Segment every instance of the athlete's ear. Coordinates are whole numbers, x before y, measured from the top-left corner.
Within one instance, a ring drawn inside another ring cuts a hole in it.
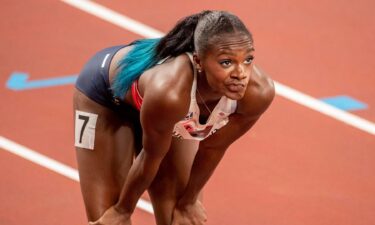
[[[195,51],[193,54],[193,60],[197,69],[199,73],[201,73],[203,69],[202,68],[201,61],[197,53]]]

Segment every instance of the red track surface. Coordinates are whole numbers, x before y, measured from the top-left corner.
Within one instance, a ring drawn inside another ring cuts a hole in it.
[[[354,225],[375,225],[375,178],[373,174],[375,167],[375,137],[277,96],[269,110],[252,130],[232,146],[205,190],[205,203],[209,217],[208,225]],[[373,86],[375,82],[373,57],[375,53],[375,18],[373,11],[375,5],[374,1],[349,1],[339,4],[335,1],[316,1],[312,3],[290,0],[282,2],[273,0],[265,1],[195,1],[186,5],[166,0],[155,2],[143,0],[132,1],[101,1],[97,2],[157,29],[165,32],[180,18],[190,13],[209,8],[229,10],[239,15],[252,30],[256,43],[256,62],[266,70],[274,79],[318,98],[341,94],[346,94],[365,102],[371,107],[355,114],[375,122],[374,100],[375,92]],[[28,72],[33,80],[78,73],[86,60],[96,51],[107,46],[129,42],[138,36],[58,1],[12,1],[6,0],[0,10],[0,59],[1,63],[0,72],[0,135],[10,139],[66,164],[76,168],[73,141],[72,85],[23,91],[12,91],[5,88],[5,83],[13,71]],[[86,224],[83,205],[78,183],[4,151],[0,151],[0,224]],[[152,216],[137,209],[134,225],[154,224]]]

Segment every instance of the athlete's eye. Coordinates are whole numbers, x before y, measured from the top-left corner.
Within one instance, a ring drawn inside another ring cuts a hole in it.
[[[245,60],[245,64],[251,64],[254,58],[255,57],[249,57]]]
[[[224,67],[228,67],[231,66],[231,60],[223,60],[221,62],[220,60],[220,64]]]

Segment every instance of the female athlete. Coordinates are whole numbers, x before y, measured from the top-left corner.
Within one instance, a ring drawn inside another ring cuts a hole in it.
[[[252,35],[238,17],[225,11],[204,11],[184,18],[167,34],[162,38],[137,40],[129,45],[110,47],[99,52],[86,64],[77,81],[74,96],[75,128],[75,142],[81,188],[89,224],[118,225],[130,225],[132,214],[141,195],[147,190],[150,195],[157,225],[200,225],[206,223],[206,214],[200,199],[202,189],[214,171],[229,146],[252,127],[272,102],[275,93],[272,80],[254,65],[254,49]]]

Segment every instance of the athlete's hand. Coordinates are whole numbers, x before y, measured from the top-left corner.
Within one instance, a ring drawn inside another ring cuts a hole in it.
[[[93,222],[89,222],[89,225],[131,225],[130,215],[128,215],[122,214],[117,211],[114,206],[112,206],[104,212],[104,213],[97,221]]]
[[[196,203],[191,205],[179,206],[175,208],[173,213],[172,224],[170,225],[204,225],[207,220],[206,212],[203,206],[200,201],[196,201]]]

